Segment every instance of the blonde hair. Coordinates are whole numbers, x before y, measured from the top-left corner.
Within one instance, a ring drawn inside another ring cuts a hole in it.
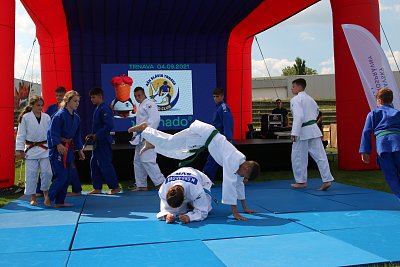
[[[60,102],[60,107],[62,108],[66,106],[66,104],[70,102],[71,101],[73,97],[77,96],[80,97],[80,94],[77,92],[73,90],[70,91],[65,94],[63,99],[61,103]]]
[[[18,118],[18,123],[21,123],[23,115],[33,110],[32,109],[32,108],[37,102],[42,101],[44,106],[44,100],[41,96],[33,95],[29,100],[28,105],[24,107],[24,108],[21,112]]]

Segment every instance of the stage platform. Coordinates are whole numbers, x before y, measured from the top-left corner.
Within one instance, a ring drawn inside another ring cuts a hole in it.
[[[185,266],[344,266],[394,262],[400,262],[400,202],[394,195],[387,193],[336,183],[326,192],[315,191],[321,184],[321,179],[310,179],[308,188],[296,190],[290,188],[291,181],[285,180],[247,184],[246,189],[247,207],[259,211],[253,215],[241,214],[250,220],[238,222],[232,218],[229,206],[213,203],[213,209],[205,221],[186,224],[167,224],[154,218],[159,208],[159,199],[156,191],[140,192],[125,192],[114,196],[98,195],[68,197],[67,201],[76,206],[63,209],[45,208],[41,198],[38,207],[30,207],[28,198],[24,196],[0,209],[0,266],[160,266],[164,265]],[[220,200],[222,187],[212,188],[213,195]]]
[[[291,150],[292,142],[288,139],[249,139],[245,140],[236,140],[234,144],[238,150],[242,152],[246,156],[248,160],[255,160],[260,164],[262,171],[291,170]],[[120,180],[133,180],[134,174],[133,164],[134,152],[133,147],[128,144],[128,140],[124,143],[114,144],[112,145],[113,153],[113,163],[116,169],[117,175]],[[76,164],[79,172],[79,176],[90,183],[90,160],[92,147],[88,145],[85,151],[86,158],[83,162],[76,159]],[[158,154],[157,161],[161,170],[164,175],[168,175],[177,169],[180,161],[168,158]],[[208,155],[208,151],[205,151],[198,156],[189,166],[202,170],[205,164]],[[309,166],[314,169],[316,165],[310,157]],[[222,177],[222,172],[221,174],[217,177]]]

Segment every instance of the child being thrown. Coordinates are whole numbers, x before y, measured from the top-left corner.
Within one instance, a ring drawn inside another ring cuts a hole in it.
[[[207,148],[210,154],[223,169],[222,200],[223,204],[231,205],[233,216],[238,220],[247,220],[247,218],[240,215],[237,210],[237,199],[241,200],[243,210],[247,213],[252,213],[257,212],[246,208],[244,183],[257,177],[260,171],[260,167],[258,163],[254,161],[246,161],[246,157],[231,144],[223,135],[219,134],[215,127],[209,124],[196,120],[187,128],[173,135],[171,135],[149,127],[144,123],[129,128],[128,132],[141,132],[142,137],[147,141],[141,152],[154,147],[156,152],[170,158],[181,159],[185,159],[206,148]]]

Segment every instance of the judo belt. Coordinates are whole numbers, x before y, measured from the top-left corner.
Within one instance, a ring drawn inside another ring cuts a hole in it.
[[[301,127],[303,127],[311,125],[316,123],[316,120],[310,120],[304,123],[303,122]]]
[[[74,146],[72,138],[69,139],[62,137],[59,139],[65,144],[66,152],[65,154],[64,152],[63,158],[63,162],[64,168],[67,168],[67,157],[70,146],[71,146],[71,149],[74,149]]]
[[[376,138],[378,138],[385,135],[392,134],[400,134],[400,131],[384,130],[386,131],[383,131],[376,135]]]
[[[34,142],[26,140],[25,143],[28,147],[26,148],[24,152],[26,153],[28,151],[32,148],[36,146],[41,148],[45,150],[49,150],[47,149],[49,148],[44,145],[47,144],[47,141],[44,141]]]
[[[219,133],[219,131],[215,129],[210,135],[206,141],[204,145],[204,146],[201,147],[196,149],[192,149],[187,152],[191,153],[195,153],[192,158],[189,159],[185,161],[179,163],[179,168],[185,166],[189,164],[196,159],[199,154],[206,149],[212,140],[215,136],[215,135]]]
[[[212,196],[211,191],[205,188],[203,188],[204,192],[210,196],[213,201],[217,204],[218,204],[218,200]]]

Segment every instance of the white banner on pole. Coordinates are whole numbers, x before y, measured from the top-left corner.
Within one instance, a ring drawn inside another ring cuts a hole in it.
[[[341,24],[354,61],[356,66],[371,110],[375,109],[377,106],[376,99],[376,95],[379,90],[384,87],[387,87],[393,91],[393,104],[396,109],[400,109],[400,98],[396,82],[394,76],[387,59],[381,46],[373,35],[367,30],[359,25],[349,24]]]

